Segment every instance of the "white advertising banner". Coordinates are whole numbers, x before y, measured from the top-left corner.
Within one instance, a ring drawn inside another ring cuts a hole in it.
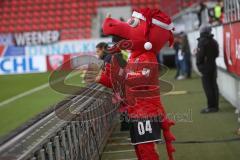
[[[104,38],[102,39],[96,39],[82,40],[64,41],[59,42],[52,44],[47,45],[43,45],[29,46],[25,47],[25,54],[30,56],[43,55],[52,55],[61,54],[59,55],[66,54],[95,54],[96,46],[99,42],[111,42],[111,39],[109,38]]]
[[[219,45],[219,56],[216,60],[217,66],[218,66],[224,69],[227,69],[226,66],[224,59],[224,47],[223,43],[224,45],[223,36],[223,26],[216,26],[218,27],[214,27],[212,31],[212,32],[214,35],[214,37],[217,41]]]
[[[44,56],[18,56],[12,57],[14,56],[7,56],[9,57],[4,57],[0,58],[0,75],[11,74],[18,74],[33,73],[47,72],[46,57]]]

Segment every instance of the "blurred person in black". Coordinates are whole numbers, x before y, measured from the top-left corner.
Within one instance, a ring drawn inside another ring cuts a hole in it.
[[[180,44],[179,39],[180,38],[179,35],[175,35],[174,38],[174,46],[173,47],[175,51],[175,60],[176,72],[175,79],[177,79],[177,78],[180,74],[180,66],[178,60],[178,52]]]
[[[207,26],[202,26],[200,29],[200,38],[198,38],[198,42],[197,55],[196,53],[197,59],[197,66],[202,75],[202,83],[207,99],[207,104],[208,104],[207,108],[202,109],[201,113],[205,113],[218,112],[219,110],[219,94],[217,82],[217,68],[216,63],[215,61],[219,54],[219,47],[217,41],[212,37],[215,37],[211,33],[212,30],[211,27],[206,25]]]
[[[199,22],[199,28],[203,23],[204,25],[204,23],[203,19],[206,18],[207,14],[208,16],[208,12],[207,7],[204,2],[200,2],[200,8],[198,13],[197,14]]]
[[[174,51],[175,49],[175,62],[177,71],[175,77],[176,80],[182,80],[186,78],[186,68],[185,57],[185,53],[183,51],[184,43],[183,39],[181,35],[181,33],[177,35],[175,35]]]
[[[200,4],[200,8],[198,13],[197,14],[199,23],[198,26],[200,27],[202,24],[202,12],[204,12],[204,11],[207,7],[202,1]]]
[[[182,55],[184,55],[185,75],[187,78],[191,78],[192,67],[191,58],[191,53],[188,40],[187,36],[183,31],[181,34],[182,51],[184,54]]]

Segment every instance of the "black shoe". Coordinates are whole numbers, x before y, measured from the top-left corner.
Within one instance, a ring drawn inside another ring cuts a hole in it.
[[[203,114],[208,113],[212,113],[220,111],[219,110],[219,108],[205,108],[201,110],[202,115]]]

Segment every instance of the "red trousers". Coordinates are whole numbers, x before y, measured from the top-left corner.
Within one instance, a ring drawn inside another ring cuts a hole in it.
[[[159,160],[159,156],[155,148],[155,145],[157,145],[153,142],[149,142],[151,143],[147,143],[135,145],[135,150],[138,160]]]

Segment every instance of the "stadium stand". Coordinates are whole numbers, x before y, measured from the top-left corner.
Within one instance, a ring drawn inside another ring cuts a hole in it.
[[[131,5],[133,9],[144,7],[154,8],[161,8],[165,12],[171,15],[177,14],[180,10],[200,1],[194,0],[190,0],[186,1],[182,0],[176,1],[149,0],[120,0],[104,1],[92,0],[86,2],[82,0],[2,0],[0,7],[0,33],[17,32],[41,31],[46,30],[51,30],[58,29],[62,31],[63,39],[72,39],[91,38],[91,25],[92,17],[96,16],[98,7],[103,7],[120,6]]]

